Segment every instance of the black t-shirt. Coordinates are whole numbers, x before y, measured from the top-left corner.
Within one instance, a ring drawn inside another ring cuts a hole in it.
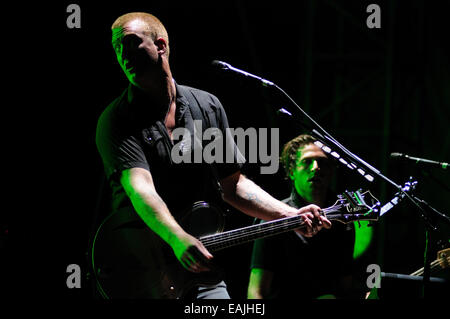
[[[352,269],[354,238],[354,229],[347,230],[345,225],[337,222],[332,224],[331,230],[323,228],[320,232],[311,238],[307,238],[292,231],[274,236],[256,240],[254,244],[251,262],[251,268],[260,268],[271,271],[274,275],[268,299],[277,298],[287,299],[292,298],[304,298],[313,299],[325,294],[337,294],[337,281],[339,277],[352,274]],[[283,201],[289,205],[298,208],[303,206],[296,197],[292,195]]]
[[[103,162],[106,176],[112,189],[112,210],[132,205],[120,182],[121,172],[126,169],[138,167],[149,170],[152,176],[156,191],[164,201],[173,215],[177,216],[181,212],[189,208],[192,203],[199,200],[218,199],[216,188],[218,179],[228,176],[240,169],[243,163],[243,159],[232,139],[227,139],[223,147],[233,149],[235,153],[234,163],[214,163],[210,166],[203,160],[199,163],[175,163],[172,159],[171,152],[174,147],[182,147],[178,140],[174,142],[170,139],[162,120],[155,117],[152,111],[152,102],[140,91],[131,85],[106,108],[100,117],[97,126],[96,143]],[[225,133],[228,123],[225,112],[219,100],[213,95],[204,91],[176,84],[176,101],[175,128],[185,127],[191,134],[191,142],[203,135],[194,135],[194,120],[200,120],[194,114],[201,114],[203,120],[202,127],[204,132],[206,124],[216,128]],[[198,147],[198,143],[193,142],[186,148],[194,155],[194,147]],[[192,109],[197,106],[197,111]]]

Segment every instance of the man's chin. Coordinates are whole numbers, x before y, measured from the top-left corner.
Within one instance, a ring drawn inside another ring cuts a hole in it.
[[[311,187],[311,194],[317,195],[321,195],[326,193],[326,189],[323,184],[316,184]]]
[[[309,180],[310,188],[315,191],[316,190],[320,190],[324,188],[324,184],[322,180],[316,180],[318,179],[310,181]]]
[[[139,88],[141,88],[145,87],[145,81],[142,76],[140,76],[135,73],[128,76],[128,79],[130,83]]]

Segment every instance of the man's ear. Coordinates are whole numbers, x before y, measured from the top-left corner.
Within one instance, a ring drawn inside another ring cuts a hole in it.
[[[289,171],[289,178],[290,180],[294,180],[294,171],[295,170],[291,169]]]
[[[161,37],[160,37],[154,41],[154,42],[158,49],[158,54],[163,55],[167,52],[167,43],[165,39]]]

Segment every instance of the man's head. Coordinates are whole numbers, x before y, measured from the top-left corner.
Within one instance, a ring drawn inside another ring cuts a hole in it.
[[[130,82],[135,86],[143,88],[153,84],[152,82],[164,75],[170,73],[168,62],[169,52],[169,43],[168,34],[162,23],[154,16],[150,14],[141,12],[133,12],[120,16],[112,25],[112,44],[116,54],[119,63]]]
[[[314,144],[315,139],[312,136],[304,134],[297,137],[286,143],[282,151],[281,160],[285,169],[286,177],[291,180],[296,191],[306,202],[311,203],[322,204],[325,199],[327,190],[331,181],[332,169],[330,160],[322,150]]]

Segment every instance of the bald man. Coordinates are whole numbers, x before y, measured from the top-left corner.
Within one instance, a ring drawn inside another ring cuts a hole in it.
[[[113,210],[131,205],[142,221],[170,247],[181,265],[190,272],[200,273],[209,271],[209,262],[213,257],[200,241],[182,228],[178,222],[189,205],[198,200],[207,200],[214,197],[211,185],[219,183],[222,199],[244,213],[265,220],[271,220],[301,214],[308,227],[301,234],[311,236],[324,227],[329,228],[331,223],[320,214],[320,208],[314,204],[297,209],[278,201],[239,172],[242,166],[238,150],[232,163],[195,164],[174,162],[170,153],[175,141],[172,134],[176,128],[183,127],[192,132],[197,107],[212,124],[223,132],[228,128],[227,117],[219,100],[210,93],[178,84],[173,78],[169,62],[169,39],[165,27],[154,15],[137,12],[122,15],[112,24],[112,43],[119,63],[129,82],[129,87],[105,109],[98,122],[96,139],[97,147],[103,161],[106,175],[113,192]],[[190,293],[196,298],[229,298],[224,281],[214,285],[195,287]],[[234,143],[227,146],[236,150]]]

